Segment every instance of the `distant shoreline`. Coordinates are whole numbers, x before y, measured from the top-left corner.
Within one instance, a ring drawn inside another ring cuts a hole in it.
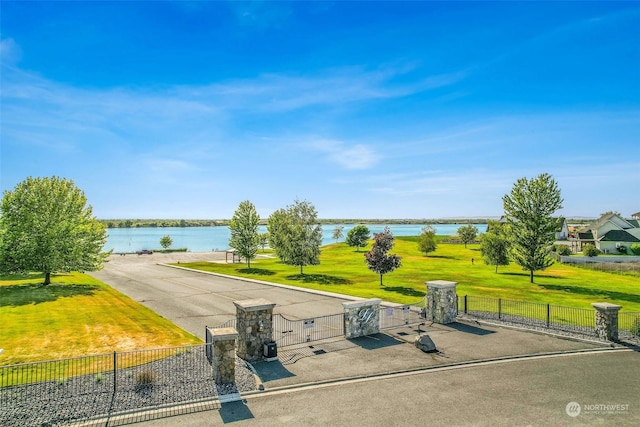
[[[191,219],[187,220],[183,219],[99,219],[100,222],[104,224],[109,228],[155,228],[178,227],[197,227],[228,226],[229,220],[225,219]],[[340,224],[409,224],[413,225],[426,224],[485,224],[493,220],[499,220],[499,217],[474,217],[470,218],[404,219],[319,219],[318,222],[323,225]],[[585,224],[594,221],[596,218],[567,218],[567,222],[573,224]],[[260,220],[260,225],[266,225],[267,219]]]

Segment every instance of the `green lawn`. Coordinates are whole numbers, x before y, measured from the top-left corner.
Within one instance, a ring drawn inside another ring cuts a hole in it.
[[[419,252],[414,237],[396,237],[396,244],[393,251],[401,256],[403,265],[398,270],[384,276],[384,287],[379,285],[379,276],[368,270],[364,260],[364,255],[343,243],[334,244],[323,247],[320,265],[304,267],[304,275],[299,275],[299,267],[283,265],[276,259],[260,258],[252,261],[252,270],[247,270],[246,265],[203,262],[191,263],[181,263],[180,266],[298,286],[303,287],[401,303],[414,303],[425,295],[425,281],[446,280],[458,282],[457,295],[473,295],[544,303],[585,308],[591,308],[591,302],[609,302],[623,305],[623,311],[640,311],[640,278],[636,276],[605,273],[557,263],[546,270],[535,274],[535,283],[530,285],[528,274],[515,264],[498,268],[498,274],[494,273],[495,267],[483,264],[478,244],[471,244],[466,248],[461,244],[439,244],[436,251],[426,257]]]
[[[181,329],[130,298],[88,275],[77,273],[52,275],[52,284],[42,286],[43,276],[39,274],[24,276],[0,276],[0,347],[5,350],[0,357],[0,365],[5,365],[94,354],[200,343],[200,339]]]

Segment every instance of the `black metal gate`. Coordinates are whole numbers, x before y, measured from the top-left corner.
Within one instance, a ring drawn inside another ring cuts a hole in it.
[[[314,341],[337,337],[344,336],[344,313],[340,313],[331,315],[304,319],[290,319],[280,314],[273,314],[273,338],[279,347],[289,346]]]
[[[380,314],[379,312],[380,326],[381,330],[407,325],[412,325],[424,322],[425,318],[426,297],[421,300],[413,304],[393,306],[380,306]]]

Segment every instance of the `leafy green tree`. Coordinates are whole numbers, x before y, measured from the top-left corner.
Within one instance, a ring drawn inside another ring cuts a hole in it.
[[[164,235],[166,236],[161,237],[160,241],[160,245],[165,249],[169,248],[173,243],[173,242],[172,238],[168,235]]]
[[[418,237],[418,246],[419,250],[425,254],[425,256],[437,249],[436,232],[434,227],[427,224],[422,228],[421,233]]]
[[[595,257],[601,254],[601,251],[592,244],[587,244],[583,247],[582,251],[584,256],[591,257]]]
[[[345,226],[339,225],[337,225],[334,229],[332,234],[332,238],[336,240],[336,244],[340,238],[344,237],[343,231],[344,227]]]
[[[469,225],[459,227],[457,230],[457,233],[460,239],[464,243],[465,249],[468,243],[474,241],[478,234],[478,228],[471,224],[467,224]]]
[[[549,254],[550,247],[554,243],[557,222],[551,215],[562,207],[561,193],[555,180],[548,173],[544,173],[535,178],[529,179],[520,177],[514,185],[510,194],[503,196],[503,205],[507,223],[511,234],[512,257],[517,264],[530,273],[530,282],[534,284],[534,271],[543,270],[552,265],[554,261]]]
[[[231,236],[228,244],[237,251],[241,258],[247,259],[247,268],[251,268],[251,260],[255,258],[260,244],[260,237],[258,229],[260,219],[254,205],[248,200],[240,203],[232,218],[229,223],[229,227]]]
[[[498,270],[498,266],[504,266],[509,265],[509,240],[502,225],[496,221],[490,221],[488,229],[490,230],[482,236],[481,249],[481,254],[486,265],[495,265],[495,274]]]
[[[7,273],[36,271],[44,273],[44,285],[51,284],[51,272],[90,271],[100,270],[110,253],[102,252],[107,236],[106,227],[95,218],[84,194],[71,180],[55,177],[34,178],[30,177],[18,184],[13,191],[5,191],[0,206],[0,271]]]
[[[393,248],[394,242],[394,238],[388,227],[385,227],[384,231],[380,233],[374,233],[373,241],[374,240],[371,250],[365,253],[365,260],[370,270],[380,274],[380,286],[383,286],[383,275],[393,271],[401,266],[401,257],[395,254],[389,254],[388,252]]]
[[[359,248],[366,246],[367,242],[370,238],[370,230],[364,225],[357,225],[347,233],[346,241],[347,245],[352,247],[356,247],[356,251],[359,252]]]
[[[318,265],[320,261],[320,247],[322,243],[322,228],[318,222],[316,209],[310,202],[296,200],[293,205],[288,206],[284,209],[277,210],[269,217],[267,225],[269,236],[269,244],[276,254],[285,264],[299,266],[301,276],[303,273],[303,267],[307,265]]]
[[[265,232],[266,233],[260,233],[259,235],[260,243],[261,248],[262,246],[262,251],[264,252],[269,240],[269,233]]]
[[[635,243],[630,246],[630,248],[631,252],[635,255],[640,255],[640,244],[636,243]]]

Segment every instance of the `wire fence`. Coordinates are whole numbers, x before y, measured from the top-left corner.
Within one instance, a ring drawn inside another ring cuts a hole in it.
[[[108,354],[6,366],[0,366],[0,426],[15,426],[67,425],[80,420],[87,420],[104,415],[189,402],[203,401],[235,390],[222,388],[215,383],[215,374],[205,355],[207,344]],[[238,384],[246,384],[245,380],[238,380]]]
[[[571,257],[562,257],[562,263],[580,268],[615,274],[632,276],[636,277],[640,276],[640,262],[626,262],[622,261],[610,262],[603,262],[587,257],[577,257],[573,256]]]

